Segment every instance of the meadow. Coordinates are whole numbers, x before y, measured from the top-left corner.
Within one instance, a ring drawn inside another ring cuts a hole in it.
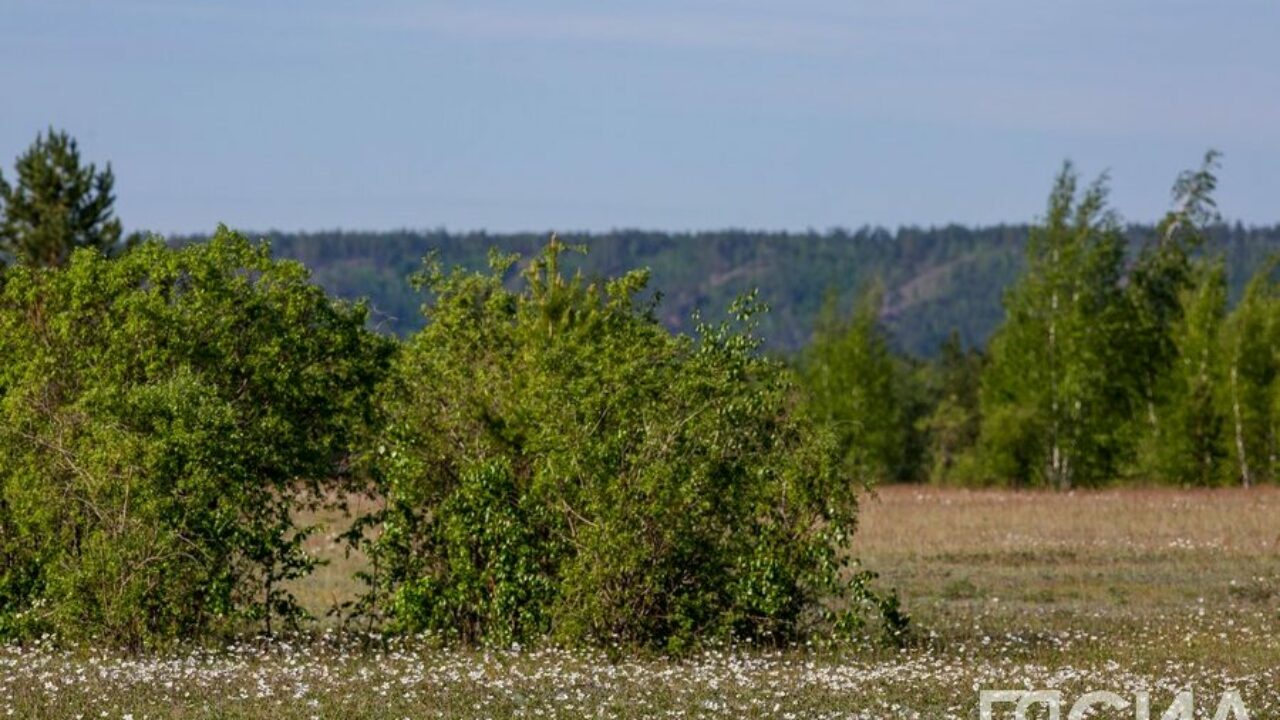
[[[1132,698],[1135,691],[1150,691],[1154,718],[1181,689],[1194,691],[1198,716],[1210,717],[1223,690],[1237,689],[1254,718],[1280,717],[1280,489],[1228,490],[1123,489],[1067,493],[960,490],[891,485],[864,499],[855,552],[886,586],[896,587],[913,618],[914,638],[907,648],[804,646],[780,650],[717,648],[680,660],[549,648],[514,648],[487,651],[440,648],[428,638],[383,639],[322,629],[304,638],[247,641],[228,647],[205,647],[139,657],[42,643],[0,649],[0,718],[326,718],[678,717],[977,718],[979,689],[1048,687],[1062,690],[1068,702],[1086,691],[1110,690]],[[317,536],[312,549],[336,560],[297,589],[315,612],[357,590],[343,579],[357,559],[344,559],[330,537],[336,525]],[[1134,717],[1131,711],[1090,717]]]

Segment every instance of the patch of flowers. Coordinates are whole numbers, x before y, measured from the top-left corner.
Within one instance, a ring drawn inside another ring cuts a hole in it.
[[[604,651],[514,648],[488,651],[446,648],[426,637],[330,636],[245,642],[218,648],[135,656],[59,647],[49,642],[0,648],[0,717],[134,718],[368,718],[495,717],[532,718],[720,717],[839,718],[958,718],[974,716],[979,690],[990,688],[1052,688],[1075,694],[1101,689],[1130,694],[1143,690],[1162,700],[1188,688],[1207,696],[1229,688],[1240,692],[1257,718],[1280,713],[1280,668],[1210,660],[1221,643],[1241,642],[1258,655],[1275,657],[1279,647],[1268,615],[1199,617],[1193,613],[1181,620],[1142,628],[1133,646],[1119,647],[1120,635],[1099,635],[1078,629],[1038,635],[1022,633],[925,640],[922,646],[900,651],[712,649],[686,659],[619,657]],[[1168,646],[1170,653],[1161,661],[1157,649]]]

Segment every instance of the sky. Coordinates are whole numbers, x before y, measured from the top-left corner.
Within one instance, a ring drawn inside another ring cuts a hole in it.
[[[1171,183],[1213,147],[1223,152],[1218,201],[1225,218],[1260,224],[1280,221],[1280,6],[1272,0],[1081,0],[1049,2],[1038,0],[696,0],[493,2],[276,0],[67,2],[59,0],[0,0],[0,172],[11,178],[13,161],[45,127],[64,128],[78,139],[85,159],[113,165],[119,214],[127,227],[167,233],[208,232],[220,222],[253,230],[444,228],[453,230],[776,229],[1027,222],[1041,214],[1054,175],[1069,158],[1086,179],[1108,172],[1115,208],[1129,222],[1154,221],[1169,207]]]

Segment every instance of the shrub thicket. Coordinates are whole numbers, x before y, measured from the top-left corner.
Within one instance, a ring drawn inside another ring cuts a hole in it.
[[[370,555],[369,591],[355,610],[386,618],[390,630],[431,631],[464,642],[509,642],[539,639],[683,650],[711,638],[784,643],[816,627],[856,629],[870,606],[884,612],[894,633],[905,627],[894,598],[874,595],[847,555],[858,506],[837,442],[810,414],[788,368],[763,356],[750,330],[758,305],[749,297],[735,308],[736,323],[700,326],[697,339],[667,332],[642,297],[644,272],[592,284],[560,274],[556,241],[530,262],[519,292],[502,282],[516,260],[498,257],[489,276],[429,267],[420,278],[432,293],[426,328],[402,347],[365,329],[365,309],[327,298],[297,263],[273,261],[267,249],[223,229],[208,243],[172,249],[154,241],[113,260],[90,248],[75,251],[64,268],[17,264],[0,281],[0,637],[46,632],[134,647],[236,631],[304,615],[284,585],[315,567],[296,517],[361,478],[384,509],[359,519],[350,537]]]
[[[866,590],[866,575],[844,571],[857,503],[835,441],[807,416],[789,371],[758,353],[758,342],[740,325],[701,326],[697,339],[669,333],[638,298],[647,277],[638,271],[599,284],[563,276],[556,265],[563,248],[554,242],[528,264],[519,292],[503,283],[516,258],[494,257],[492,274],[446,273],[431,264],[419,279],[432,293],[427,326],[407,342],[384,393],[385,433],[372,464],[385,509],[365,518],[356,535],[375,562],[363,609],[385,614],[395,628],[432,632],[467,641],[505,643],[547,637],[560,641],[681,649],[711,637],[785,642],[821,622],[858,622],[866,602],[878,602],[900,622],[892,599],[878,600]],[[749,298],[734,309],[748,326],[755,307]]]
[[[308,529],[295,524],[293,515],[348,471],[350,451],[371,411],[371,396],[389,360],[389,343],[364,330],[365,309],[333,301],[312,284],[301,264],[271,260],[269,252],[222,228],[210,242],[174,251],[156,242],[113,260],[90,250],[76,251],[65,269],[9,268],[0,297],[0,635],[49,630],[70,638],[95,637],[133,646],[173,637],[192,637],[278,616],[296,617],[300,611],[280,582],[305,572],[315,563],[300,547]]]

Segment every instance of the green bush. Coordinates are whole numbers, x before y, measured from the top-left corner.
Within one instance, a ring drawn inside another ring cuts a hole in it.
[[[155,241],[113,260],[90,250],[77,250],[64,270],[11,267],[0,293],[0,634],[52,631],[70,639],[95,637],[130,646],[242,627],[245,622],[297,617],[300,610],[280,584],[309,570],[315,562],[301,548],[309,529],[296,525],[293,515],[349,472],[350,448],[371,418],[372,394],[389,361],[389,343],[364,330],[365,310],[328,299],[298,263],[272,261],[268,250],[222,228],[211,242],[174,251]]]
[[[563,248],[554,241],[527,266],[521,291],[512,291],[502,281],[516,259],[493,257],[493,274],[445,273],[432,263],[419,279],[432,293],[425,328],[408,341],[382,394],[386,430],[372,463],[384,509],[366,517],[352,535],[374,559],[362,611],[385,614],[395,629],[432,632],[467,642],[511,643],[535,639],[682,650],[708,638],[786,642],[818,627],[857,625],[865,603],[879,600],[865,591],[866,575],[845,571],[856,510],[855,489],[844,475],[836,443],[807,416],[789,371],[779,363],[761,357],[756,339],[730,325],[702,326],[697,340],[667,332],[638,298],[647,276],[637,271],[599,284],[562,276],[556,265]],[[749,298],[734,309],[747,324],[756,308]],[[900,620],[892,601],[880,602]]]

